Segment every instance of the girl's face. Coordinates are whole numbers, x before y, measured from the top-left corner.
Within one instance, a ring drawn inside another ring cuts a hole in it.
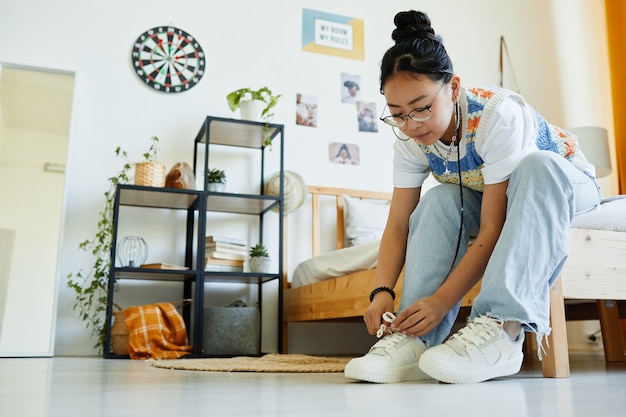
[[[390,114],[396,116],[404,116],[405,124],[398,130],[422,145],[431,145],[441,139],[448,144],[455,130],[454,109],[454,104],[458,97],[460,86],[460,80],[458,76],[454,75],[448,84],[443,85],[441,81],[434,81],[425,75],[402,71],[391,76],[384,85],[384,93]],[[428,121],[418,122],[406,116],[412,111],[416,118],[430,117]],[[428,106],[431,106],[429,110],[424,109]]]

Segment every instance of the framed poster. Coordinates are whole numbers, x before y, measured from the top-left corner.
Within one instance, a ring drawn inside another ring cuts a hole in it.
[[[313,52],[364,61],[364,24],[363,20],[309,9],[303,9],[302,42],[302,47],[303,51]]]

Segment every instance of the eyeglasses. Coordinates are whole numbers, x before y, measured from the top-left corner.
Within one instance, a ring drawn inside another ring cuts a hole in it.
[[[445,83],[442,83],[430,104],[424,107],[412,109],[408,114],[404,116],[398,115],[390,115],[385,117],[381,117],[380,120],[384,122],[384,123],[393,127],[403,127],[406,123],[407,117],[414,121],[419,122],[425,122],[431,119],[432,115],[431,109],[434,102]]]

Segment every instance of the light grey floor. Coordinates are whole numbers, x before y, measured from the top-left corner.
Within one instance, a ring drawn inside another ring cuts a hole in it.
[[[339,416],[416,416],[423,417],[446,416],[562,416],[626,416],[626,367],[624,363],[606,364],[602,356],[592,354],[571,356],[572,376],[568,379],[546,379],[542,377],[540,364],[534,360],[526,363],[521,373],[515,376],[472,385],[448,385],[430,381],[383,385],[348,381],[340,374],[298,374],[220,373],[167,370],[150,367],[142,361],[128,360],[106,360],[98,358],[28,358],[0,359],[0,417],[141,416],[312,416],[318,417]]]

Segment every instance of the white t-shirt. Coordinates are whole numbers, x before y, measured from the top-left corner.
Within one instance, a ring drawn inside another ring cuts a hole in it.
[[[484,162],[482,173],[485,184],[495,184],[507,180],[522,158],[530,153],[538,150],[536,143],[536,132],[533,111],[523,100],[520,96],[507,96],[498,102],[486,119],[484,112],[481,122],[488,122],[484,128],[479,126],[475,139],[476,151]],[[400,188],[411,188],[420,187],[430,172],[428,161],[421,151],[414,153],[415,145],[408,142],[397,140],[394,144],[394,186]],[[442,153],[447,153],[448,147],[442,143],[434,144],[442,149]],[[462,140],[459,146],[463,158],[465,147]],[[466,115],[462,115],[462,127],[466,125]],[[451,160],[455,160],[459,157],[452,151]],[[466,99],[462,93],[462,99]]]

